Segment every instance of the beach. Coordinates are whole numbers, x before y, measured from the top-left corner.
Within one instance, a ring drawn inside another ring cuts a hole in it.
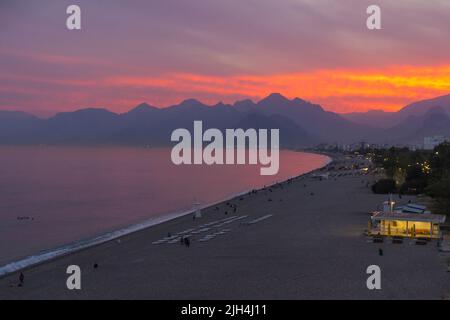
[[[28,265],[23,259],[31,256],[31,264],[42,260],[41,254],[53,255],[55,248],[66,253],[85,244],[97,243],[128,232],[149,226],[191,212],[194,207],[203,207],[226,200],[252,189],[257,189],[310,171],[325,165],[330,160],[326,156],[309,153],[280,150],[282,165],[278,174],[273,176],[261,176],[257,165],[226,165],[222,166],[194,165],[175,165],[170,160],[171,148],[112,147],[24,146],[0,147],[0,241],[0,277],[11,270],[7,264],[19,261],[21,266]]]
[[[388,240],[381,244],[371,243],[364,233],[371,212],[386,199],[386,195],[374,195],[366,183],[374,180],[373,176],[356,174],[355,170],[339,170],[335,168],[351,165],[354,160],[336,157],[328,179],[315,177],[313,173],[251,193],[203,210],[201,218],[194,219],[191,214],[128,235],[24,270],[25,279],[23,287],[17,286],[19,273],[14,273],[0,279],[0,299],[442,299],[449,293],[450,273],[446,272],[448,255],[439,252],[434,241],[424,246],[413,245],[408,239],[401,244],[393,244]],[[82,273],[82,290],[68,290],[66,286],[68,265],[79,265]],[[366,270],[369,265],[378,265],[381,269],[381,290],[369,290],[366,285],[367,276]],[[181,245],[178,237],[189,234],[190,246]],[[404,196],[400,203],[416,198]],[[383,249],[383,255],[379,256],[379,249]]]

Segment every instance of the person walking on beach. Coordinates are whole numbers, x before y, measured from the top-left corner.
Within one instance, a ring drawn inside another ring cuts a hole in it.
[[[24,278],[25,278],[23,273],[21,272],[19,276],[19,286],[22,287],[24,283]]]

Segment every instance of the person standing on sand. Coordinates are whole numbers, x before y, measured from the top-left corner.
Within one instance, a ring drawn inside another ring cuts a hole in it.
[[[19,276],[19,286],[22,287],[24,283],[24,278],[25,278],[23,273],[21,272]]]

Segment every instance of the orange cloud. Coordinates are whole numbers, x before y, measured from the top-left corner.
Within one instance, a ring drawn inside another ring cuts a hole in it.
[[[299,97],[323,104],[326,109],[339,112],[360,111],[371,109],[397,110],[407,104],[414,101],[450,93],[450,65],[417,67],[407,66],[392,67],[381,70],[320,70],[311,72],[301,73],[255,76],[240,75],[224,77],[182,73],[178,74],[171,74],[161,78],[133,77],[118,77],[105,80],[105,84],[121,87],[147,87],[168,89],[188,97],[202,98],[202,94],[215,97],[220,97],[224,101],[230,102],[237,96],[243,96],[255,99],[261,98],[272,92],[279,92],[289,97]],[[167,103],[174,103],[177,101],[167,101]],[[213,103],[218,101],[205,101]]]
[[[127,111],[139,102],[147,101],[152,104],[163,106],[174,104],[185,98],[196,98],[206,103],[213,104],[219,101],[230,103],[242,98],[260,99],[273,92],[279,92],[290,98],[299,97],[322,105],[325,109],[340,112],[363,111],[371,109],[379,109],[394,111],[412,102],[450,93],[450,65],[435,66],[398,66],[379,69],[334,69],[320,70],[287,74],[214,76],[185,73],[167,74],[155,77],[119,75],[105,77],[75,78],[41,77],[10,75],[2,75],[0,78],[7,79],[16,83],[8,85],[4,84],[0,89],[21,95],[26,87],[30,105],[36,105],[37,100],[42,107],[69,110],[86,106],[100,105],[118,112]],[[20,90],[13,89],[17,83],[24,83],[16,89],[23,88]]]

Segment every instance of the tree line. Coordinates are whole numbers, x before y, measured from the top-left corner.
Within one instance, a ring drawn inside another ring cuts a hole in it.
[[[376,193],[399,193],[399,195],[406,194],[426,194],[435,200],[435,208],[433,208],[436,213],[446,214],[450,214],[450,143],[443,143],[431,151],[423,150],[411,150],[407,148],[373,149],[364,150],[359,152],[370,157],[375,165],[383,169],[386,178],[379,180],[372,186],[372,190]]]

